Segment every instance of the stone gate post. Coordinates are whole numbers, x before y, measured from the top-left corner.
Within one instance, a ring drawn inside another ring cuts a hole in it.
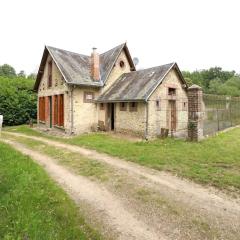
[[[196,85],[192,85],[192,86],[188,88],[188,139],[192,141],[198,141],[202,139],[203,137],[203,111],[202,107],[203,95],[202,89],[200,86]]]

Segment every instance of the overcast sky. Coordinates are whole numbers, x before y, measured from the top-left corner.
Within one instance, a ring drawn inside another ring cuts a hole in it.
[[[8,0],[0,0],[0,64],[7,63],[15,67],[17,71],[24,70],[28,73],[36,71],[40,63],[44,45],[48,45],[72,51],[89,55],[93,46],[97,47],[100,53],[126,41],[132,56],[140,59],[139,67],[144,68],[155,66],[175,61],[182,70],[191,70],[207,68],[214,66],[220,66],[227,70],[235,70],[240,73],[240,0],[125,0]]]

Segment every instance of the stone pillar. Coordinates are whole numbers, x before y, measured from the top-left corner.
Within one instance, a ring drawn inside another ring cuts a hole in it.
[[[188,88],[188,139],[192,141],[198,141],[202,139],[203,137],[203,111],[202,107],[203,97],[202,89],[200,86],[196,85],[192,85],[192,86]]]

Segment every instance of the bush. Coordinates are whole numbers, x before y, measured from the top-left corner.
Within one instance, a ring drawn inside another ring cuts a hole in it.
[[[5,126],[18,125],[26,123],[31,119],[36,119],[37,107],[37,95],[33,92],[33,88],[34,80],[32,79],[20,77],[6,77],[0,76],[0,115],[3,115],[4,121],[3,123]]]

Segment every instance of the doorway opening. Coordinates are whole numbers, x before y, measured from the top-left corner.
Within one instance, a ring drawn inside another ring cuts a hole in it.
[[[111,124],[110,129],[113,130],[115,129],[115,116],[114,103],[111,103]]]
[[[170,110],[169,108],[170,112],[170,130],[172,131],[176,131],[176,101],[174,100],[169,100],[169,104]]]

